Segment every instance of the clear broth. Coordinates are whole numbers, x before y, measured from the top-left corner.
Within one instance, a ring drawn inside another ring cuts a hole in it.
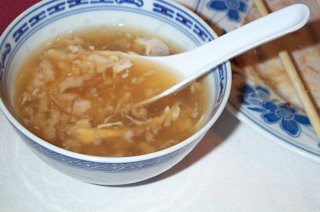
[[[96,52],[98,50],[108,50],[146,54],[147,47],[138,43],[137,38],[162,40],[150,34],[132,29],[115,27],[106,29],[88,29],[61,36],[45,45],[28,58],[18,75],[15,85],[14,105],[17,115],[23,125],[34,134],[52,144],[71,151],[90,155],[115,157],[120,156],[129,156],[146,154],[166,148],[181,142],[197,130],[203,122],[208,105],[208,87],[203,79],[198,81],[178,92],[149,105],[142,107],[133,107],[134,104],[157,93],[174,84],[180,78],[161,66],[130,60],[131,66],[118,72],[114,65],[109,67],[106,61],[115,59],[110,63],[123,65],[120,61],[128,62],[126,58],[114,56],[107,57]],[[180,48],[166,41],[170,55],[179,52]]]

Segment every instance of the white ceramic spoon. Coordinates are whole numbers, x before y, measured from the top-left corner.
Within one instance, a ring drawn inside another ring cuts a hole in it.
[[[135,59],[144,60],[162,64],[172,70],[176,71],[182,75],[182,80],[176,84],[160,93],[137,104],[138,106],[150,103],[174,92],[180,89],[189,83],[212,70],[216,66],[246,51],[272,40],[299,29],[307,23],[310,13],[308,7],[302,4],[296,4],[277,11],[249,23],[214,40],[195,49],[175,55],[156,57],[134,55]]]

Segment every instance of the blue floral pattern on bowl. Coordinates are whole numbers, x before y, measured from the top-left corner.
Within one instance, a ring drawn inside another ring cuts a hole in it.
[[[240,13],[246,13],[248,10],[248,2],[244,0],[211,0],[207,5],[208,8],[221,12],[226,12],[226,16],[228,17],[230,21],[240,22],[242,20],[241,19]]]
[[[100,171],[112,173],[117,173],[130,172],[148,168],[158,164],[164,163],[169,160],[176,158],[188,149],[193,148],[191,147],[196,144],[192,143],[183,148],[166,155],[151,159],[147,160],[143,160],[134,162],[114,163],[94,162],[75,158],[64,155],[61,154],[48,149],[38,144],[27,137],[15,128],[18,133],[22,137],[26,144],[42,155],[46,156],[65,165],[81,169],[95,171]]]
[[[279,124],[280,128],[289,135],[294,137],[298,137],[301,133],[301,129],[300,124],[307,126],[311,126],[310,120],[305,116],[298,113],[298,110],[292,107],[286,103],[279,103],[274,99],[269,100],[270,93],[267,89],[260,86],[253,87],[247,84],[244,84],[238,88],[239,92],[239,99],[242,104],[247,106],[248,109],[256,112],[260,113],[261,118],[265,123],[270,124]]]

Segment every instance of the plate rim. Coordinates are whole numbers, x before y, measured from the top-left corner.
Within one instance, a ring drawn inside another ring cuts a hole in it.
[[[257,132],[263,136],[269,138],[272,142],[277,144],[285,149],[289,150],[289,151],[305,158],[311,160],[315,162],[320,163],[320,154],[318,155],[303,148],[288,142],[276,136],[262,128],[262,127],[249,118],[247,114],[240,108],[234,104],[235,103],[231,101],[230,97],[228,103],[226,107],[228,111],[243,123],[251,127]],[[272,88],[270,90],[273,92]],[[232,94],[233,90],[231,90]],[[242,105],[241,103],[238,104]]]

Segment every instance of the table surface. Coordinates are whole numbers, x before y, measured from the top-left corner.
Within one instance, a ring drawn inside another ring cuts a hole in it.
[[[30,151],[15,133],[2,114],[0,114],[0,163],[0,211],[92,211],[208,211],[320,211],[320,164],[288,150],[274,141],[262,136],[238,120],[226,110],[195,149],[182,162],[163,174],[145,182],[129,186],[114,187],[93,185],[76,180],[57,171],[44,163]]]
[[[29,150],[16,134],[1,112],[0,115],[0,212],[25,211],[75,211],[79,212],[84,211],[96,212],[101,211],[176,211],[274,211],[320,211],[320,164],[288,150],[276,142],[257,133],[253,129],[239,121],[226,110],[200,143],[182,162],[163,174],[145,182],[129,186],[114,187],[93,185],[76,180],[57,171],[45,164]],[[19,5],[17,0],[2,0],[0,19],[0,31],[18,14],[28,5],[38,0],[19,1]]]

